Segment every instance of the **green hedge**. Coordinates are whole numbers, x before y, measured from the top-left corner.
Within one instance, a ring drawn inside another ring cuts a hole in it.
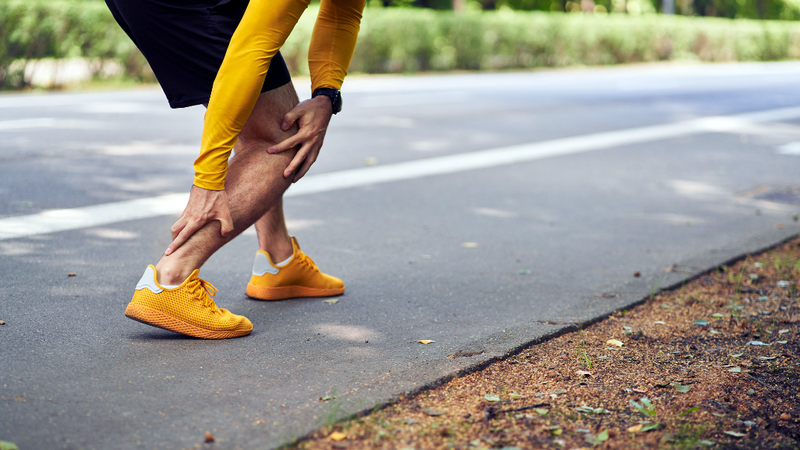
[[[77,57],[107,59],[115,59],[123,64],[128,77],[143,80],[152,80],[152,74],[145,60],[128,37],[115,22],[104,2],[95,0],[85,1],[0,0],[0,87],[25,87],[20,73],[10,73],[9,68],[14,60],[24,60],[48,58],[70,58]]]
[[[455,13],[451,11],[397,8],[367,8],[350,73],[386,73],[455,70],[495,70],[578,65],[600,65],[667,60],[733,61],[767,61],[800,58],[800,22],[737,20],[680,16],[525,12],[504,11]],[[143,79],[150,77],[146,63],[128,38],[117,25],[103,3],[95,0],[82,1],[0,0],[0,85],[19,87],[20,77],[7,70],[13,60],[26,59],[81,57],[120,60],[130,78]],[[316,10],[313,6],[303,17],[282,51],[294,73],[304,74],[308,71],[305,61]]]
[[[424,10],[382,8],[368,10],[365,15],[350,72],[381,73],[449,70],[495,70],[578,65],[598,65],[671,60],[729,61],[768,61],[800,58],[800,22],[738,20],[678,16],[646,15],[521,12],[469,12],[461,14]],[[304,53],[313,23],[309,14],[298,26],[299,33],[288,42],[287,52],[298,70],[307,71],[299,62],[305,57]]]

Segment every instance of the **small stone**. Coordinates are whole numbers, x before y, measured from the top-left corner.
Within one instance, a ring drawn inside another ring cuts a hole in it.
[[[791,415],[787,413],[783,413],[780,415],[780,419],[784,421],[790,421],[791,419]]]
[[[0,320],[0,325],[5,325],[6,323],[4,321]]]
[[[635,271],[633,275],[633,276],[638,278],[639,276],[640,278],[641,274],[639,271]]]
[[[211,443],[215,442],[215,439],[211,433],[212,432],[206,431],[205,434],[205,442],[207,443]]]

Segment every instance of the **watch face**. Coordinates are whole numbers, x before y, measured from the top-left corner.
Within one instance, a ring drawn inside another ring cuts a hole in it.
[[[340,112],[342,108],[342,99],[341,92],[337,91],[332,105],[333,107],[333,112],[334,114]]]

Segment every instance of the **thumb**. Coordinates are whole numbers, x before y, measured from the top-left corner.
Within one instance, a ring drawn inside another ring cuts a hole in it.
[[[234,230],[234,228],[231,217],[229,212],[222,216],[217,218],[221,224],[220,232],[222,237],[226,236]]]
[[[297,121],[301,114],[298,111],[297,113],[296,108],[288,112],[284,117],[281,125],[282,131],[286,131]]]

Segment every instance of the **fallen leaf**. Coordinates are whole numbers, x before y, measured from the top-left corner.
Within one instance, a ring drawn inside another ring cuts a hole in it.
[[[557,436],[562,434],[562,430],[560,427],[556,426],[551,426],[544,429],[551,433],[550,434]]]
[[[346,438],[346,434],[340,431],[334,431],[327,437],[332,440],[337,441],[341,441],[345,439]]]
[[[0,325],[6,325],[6,323],[4,321],[0,320]]]
[[[641,431],[644,425],[642,424],[638,424],[627,428],[627,430],[628,432],[633,433],[637,433]]]
[[[685,393],[690,391],[692,387],[679,384],[680,383],[673,382],[672,384],[678,392]]]
[[[604,431],[595,436],[590,434],[585,435],[585,440],[591,445],[595,446],[599,445],[608,440],[609,436],[608,431],[604,429]]]
[[[730,355],[730,357],[735,359],[740,357],[743,356],[743,353],[740,353],[736,354]]]
[[[576,408],[577,411],[586,413],[595,414],[605,414],[610,413],[610,411],[601,407],[595,408],[589,406],[583,405],[583,406]]]
[[[77,273],[68,273],[68,277],[73,277],[77,276]]]
[[[485,396],[484,394],[484,399],[491,402],[496,402],[500,401],[500,400],[499,396],[492,394],[486,394]]]
[[[780,415],[780,419],[784,421],[790,421],[791,419],[791,415],[787,413],[783,413]]]
[[[767,356],[761,356],[757,358],[760,360],[773,360],[777,358],[777,356],[765,357]]]
[[[467,248],[477,248],[478,246],[478,244],[473,242],[465,242],[461,244],[462,247]]]
[[[320,402],[324,402],[338,398],[334,395],[326,395],[328,396],[320,397],[319,400]]]
[[[324,303],[330,304],[334,304],[338,303],[339,300],[337,299],[326,299],[321,301]]]
[[[620,341],[615,339],[611,339],[607,341],[608,346],[609,345],[612,345],[617,347],[621,347],[623,346],[623,342]]]
[[[428,344],[435,343],[435,341],[431,340],[419,340],[418,343],[427,345]]]
[[[714,318],[718,318],[717,319],[725,317],[724,316],[724,315],[720,313],[715,313],[711,316]]]
[[[215,442],[215,439],[211,433],[212,432],[206,431],[205,434],[205,442],[207,443],[211,443]]]
[[[783,329],[779,330],[778,335],[782,334],[785,334],[790,332],[790,330],[788,329]]]
[[[663,321],[654,321],[654,324],[659,325],[665,325],[667,324]]]
[[[737,373],[741,373],[741,368],[739,367],[735,367],[728,370],[730,372]]]
[[[744,434],[732,431],[724,431],[724,433],[733,437],[740,438],[746,435]]]
[[[594,377],[592,373],[587,371],[579,370],[578,371],[577,369],[576,374],[581,377],[585,377],[589,378],[589,377],[593,378]]]
[[[776,283],[778,287],[782,287],[784,288],[789,286],[790,284],[790,282],[789,281],[781,280]]]
[[[522,395],[514,393],[510,393],[509,396],[512,399],[518,399],[523,397]]]
[[[712,446],[717,444],[713,441],[707,440],[702,440],[698,443],[707,446]]]
[[[760,301],[765,301],[769,300],[769,297],[767,296],[759,296],[758,299]]]
[[[548,409],[540,408],[535,408],[534,410],[537,414],[542,415],[546,415],[549,411]]]
[[[709,321],[708,321],[704,319],[698,319],[693,322],[694,325],[703,326],[709,325]]]
[[[632,390],[633,392],[642,393],[646,393],[647,391],[645,389],[633,388]]]
[[[10,442],[4,441],[0,441],[0,450],[19,450],[18,446],[15,444]]]
[[[642,428],[642,432],[646,432],[658,429],[660,426],[660,424],[654,423],[652,424],[647,424]]]
[[[775,341],[779,344],[784,345],[788,343],[788,341]]]
[[[633,276],[638,278],[639,276],[640,278],[641,274],[639,271],[635,271],[633,275]]]
[[[690,408],[680,413],[679,416],[682,417],[697,411],[701,408],[697,406]]]

